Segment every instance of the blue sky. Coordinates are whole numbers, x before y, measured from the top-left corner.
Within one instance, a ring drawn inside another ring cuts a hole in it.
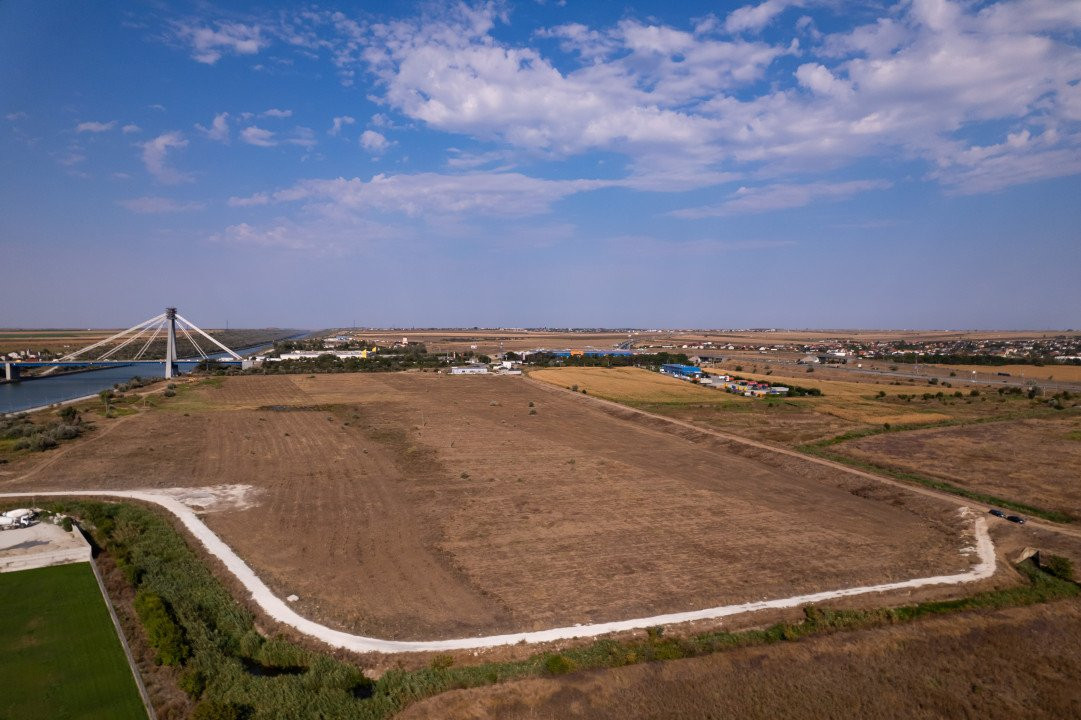
[[[364,4],[50,3],[8,0],[0,12],[0,326],[114,326],[134,323],[171,305],[204,326],[490,326],[1078,328],[1081,322],[1081,0],[842,2],[835,0],[768,0],[756,3],[565,2]]]

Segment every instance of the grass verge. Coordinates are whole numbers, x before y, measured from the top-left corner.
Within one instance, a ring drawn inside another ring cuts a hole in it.
[[[511,679],[696,656],[732,648],[796,640],[813,634],[907,622],[929,615],[985,608],[1003,608],[1079,596],[1079,585],[1042,571],[1029,561],[1018,567],[1027,582],[1019,587],[984,592],[962,599],[867,611],[806,607],[803,621],[738,632],[709,632],[686,637],[665,637],[662,627],[650,629],[644,637],[599,640],[560,652],[543,652],[519,661],[456,667],[448,656],[436,655],[430,668],[419,670],[390,670],[375,682],[367,680],[356,667],[278,638],[265,638],[256,631],[252,615],[233,600],[179,533],[154,511],[141,506],[87,502],[51,503],[51,508],[81,517],[92,527],[95,539],[110,552],[141,595],[155,595],[163,616],[177,626],[171,643],[186,650],[169,659],[180,667],[180,686],[209,708],[231,707],[238,715],[254,718],[354,718],[382,720],[414,702],[453,689],[476,687]]]

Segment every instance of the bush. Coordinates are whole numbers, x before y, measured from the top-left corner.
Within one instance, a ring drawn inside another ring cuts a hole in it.
[[[202,696],[207,684],[207,677],[202,671],[194,668],[189,668],[179,675],[177,682],[178,687],[193,699],[197,699]]]
[[[554,654],[547,657],[544,661],[543,665],[546,672],[552,675],[561,675],[571,672],[575,668],[574,664],[571,660],[560,654]]]
[[[68,532],[71,532],[73,528],[73,523],[70,517],[64,517],[61,522],[62,529]]]
[[[440,654],[433,657],[430,663],[430,668],[437,670],[448,669],[454,665],[454,657],[448,654]]]
[[[164,397],[174,397],[176,394],[175,390],[169,389],[168,388],[162,393]]]
[[[149,644],[156,650],[158,662],[165,665],[181,665],[190,656],[190,650],[184,640],[182,631],[176,622],[160,596],[150,591],[141,590],[135,595],[134,608],[147,634]]]
[[[191,716],[191,720],[244,720],[251,715],[250,708],[234,703],[227,703],[214,700],[206,700],[197,705]]]
[[[1050,574],[1061,579],[1071,581],[1073,580],[1073,569],[1072,562],[1066,557],[1055,555],[1049,555],[1045,559],[1041,557],[1041,567]]]

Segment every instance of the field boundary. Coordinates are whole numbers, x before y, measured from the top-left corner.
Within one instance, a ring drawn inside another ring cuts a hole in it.
[[[251,594],[251,599],[272,619],[332,646],[362,653],[372,652],[389,653],[480,649],[521,643],[530,644],[593,637],[624,631],[726,617],[770,609],[794,608],[838,598],[938,585],[956,585],[987,579],[996,573],[997,560],[993,543],[988,532],[985,518],[978,517],[974,524],[978,562],[968,572],[828,591],[772,600],[766,600],[620,621],[556,628],[540,631],[432,641],[398,641],[366,637],[332,629],[299,615],[285,602],[276,596],[248,565],[188,507],[174,498],[151,491],[82,490],[11,493],[1,493],[0,497],[106,497],[130,499],[157,505],[172,513],[203,545],[208,552],[220,560]]]
[[[91,556],[89,563],[104,601],[118,638],[135,681],[139,695],[150,720],[158,720],[141,674],[138,668],[127,638],[116,612],[115,607],[106,589],[104,579],[96,563]],[[92,547],[83,534],[81,529],[76,525],[73,530],[84,542],[92,554]]]

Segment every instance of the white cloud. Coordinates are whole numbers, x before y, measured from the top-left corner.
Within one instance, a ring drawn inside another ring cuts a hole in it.
[[[741,187],[726,200],[719,205],[691,208],[674,211],[671,215],[686,219],[698,219],[752,213],[757,213],[805,206],[819,199],[841,200],[861,192],[892,187],[891,183],[883,180],[856,180],[834,183],[824,182],[775,184],[759,187]]]
[[[380,133],[372,130],[365,130],[361,135],[359,141],[362,147],[374,155],[380,154],[386,150],[390,144],[386,137]]]
[[[740,7],[729,14],[725,21],[725,29],[729,32],[734,33],[750,31],[755,32],[760,31],[780,14],[790,7],[801,7],[804,3],[799,0],[766,0],[760,4]]]
[[[261,117],[284,118],[290,118],[293,114],[293,110],[284,110],[276,108],[272,108],[261,113]]]
[[[958,139],[985,122],[1008,126],[1003,135],[1032,126],[1074,124],[1056,135],[1059,150],[1081,152],[1081,54],[1074,29],[1081,28],[1081,3],[1050,0],[1014,0],[986,6],[943,0],[915,0],[845,32],[824,35],[798,17],[789,41],[778,44],[716,36],[720,22],[708,17],[691,31],[628,19],[608,28],[565,25],[539,31],[535,36],[559,40],[562,50],[576,55],[580,64],[556,63],[531,47],[506,44],[492,32],[500,16],[491,6],[453,10],[416,21],[373,26],[363,56],[385,90],[382,99],[407,116],[435,129],[552,158],[600,150],[622,153],[629,161],[628,185],[661,190],[670,176],[680,179],[678,189],[712,185],[740,174],[767,178],[839,168],[863,158],[921,158],[934,167],[953,162]],[[811,0],[768,0],[734,10],[723,22],[727,32],[755,32],[780,21],[786,9],[811,4]],[[945,184],[976,177],[968,172],[930,175]],[[773,61],[786,54],[802,58],[795,71]]]
[[[271,131],[255,126],[250,126],[243,129],[241,133],[241,139],[245,142],[249,144],[261,147],[272,147],[278,144],[275,138],[275,134]]]
[[[270,196],[266,193],[257,193],[248,197],[230,197],[227,202],[230,207],[247,207],[267,205],[270,201]]]
[[[167,155],[171,150],[185,148],[189,143],[182,133],[174,131],[165,133],[145,143],[139,145],[142,149],[142,160],[148,172],[163,184],[176,184],[191,181],[192,177],[188,174],[180,172],[167,165]]]
[[[473,173],[458,175],[444,175],[433,172],[403,175],[376,175],[366,182],[358,178],[346,179],[306,180],[267,196],[261,193],[247,198],[233,198],[229,201],[232,206],[260,205],[269,202],[281,203],[304,201],[311,209],[323,212],[362,213],[373,210],[422,217],[436,215],[475,214],[495,216],[528,216],[547,212],[553,203],[569,195],[614,185],[612,181],[590,180],[544,180],[517,173]]]
[[[302,126],[297,126],[293,132],[293,136],[287,139],[286,143],[295,145],[310,149],[317,144],[314,131],[310,128]]]
[[[130,123],[124,125],[121,129],[123,134],[131,134],[140,132],[141,128],[136,124]]]
[[[116,127],[117,123],[116,121],[103,122],[91,121],[79,123],[76,127],[76,133],[101,133],[109,131]]]
[[[144,214],[160,214],[184,212],[198,210],[205,207],[205,203],[192,201],[188,202],[180,202],[169,198],[153,196],[147,196],[117,201],[117,204],[133,212]]]
[[[348,116],[333,117],[333,122],[331,127],[328,131],[328,134],[332,136],[338,136],[343,128],[348,125],[352,125],[356,122],[355,118]]]
[[[12,112],[5,115],[5,119],[11,122],[15,122],[26,119],[29,117],[27,113],[20,111],[16,112]]]
[[[230,133],[228,121],[229,116],[229,112],[223,112],[215,115],[209,128],[196,124],[195,127],[204,134],[209,139],[220,142],[228,142]]]
[[[176,38],[190,46],[192,59],[205,64],[215,64],[226,52],[238,55],[254,55],[269,43],[262,36],[261,26],[232,22],[217,23],[216,29],[192,22],[179,21],[173,24],[173,31]]]
[[[86,161],[87,157],[79,149],[75,148],[66,153],[57,159],[58,163],[66,167],[72,167]]]

